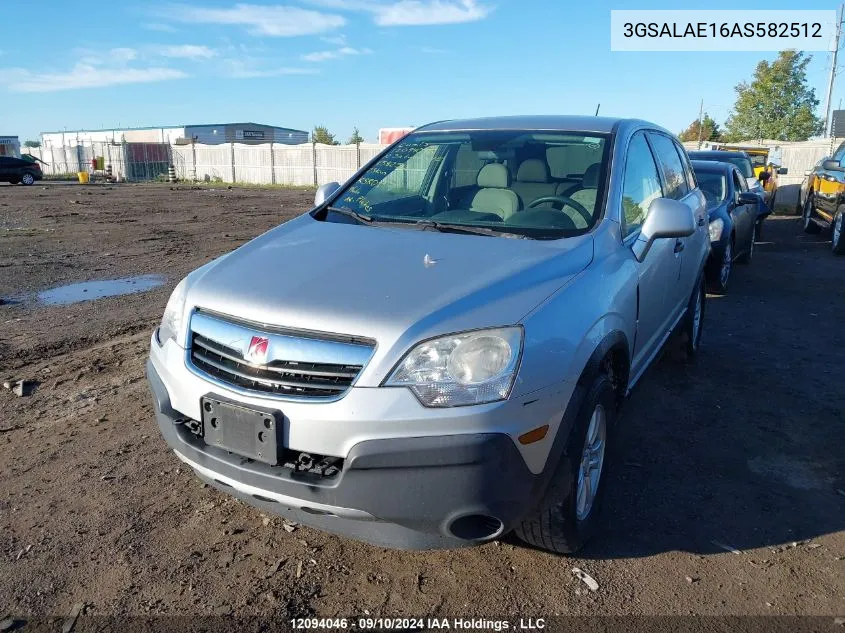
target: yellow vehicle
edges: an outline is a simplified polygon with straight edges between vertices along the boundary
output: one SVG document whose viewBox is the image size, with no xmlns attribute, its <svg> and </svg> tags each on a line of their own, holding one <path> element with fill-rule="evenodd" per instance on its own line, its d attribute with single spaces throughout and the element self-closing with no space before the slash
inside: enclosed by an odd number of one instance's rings
<svg viewBox="0 0 845 633">
<path fill-rule="evenodd" d="M 778 175 L 784 175 L 788 173 L 787 169 L 780 166 L 780 159 L 775 157 L 768 147 L 752 146 L 715 146 L 711 149 L 718 149 L 724 151 L 745 152 L 751 161 L 755 178 L 760 181 L 765 193 L 765 203 L 774 210 L 774 201 L 778 183 Z"/>
</svg>

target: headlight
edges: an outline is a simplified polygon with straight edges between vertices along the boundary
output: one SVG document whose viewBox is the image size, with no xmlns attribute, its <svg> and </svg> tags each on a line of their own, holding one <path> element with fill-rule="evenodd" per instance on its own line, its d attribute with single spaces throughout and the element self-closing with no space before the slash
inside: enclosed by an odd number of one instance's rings
<svg viewBox="0 0 845 633">
<path fill-rule="evenodd" d="M 158 330 L 158 343 L 163 346 L 168 339 L 172 339 L 176 341 L 181 328 L 182 319 L 186 300 L 186 283 L 187 279 L 183 279 L 175 288 L 170 297 L 167 303 L 161 323 Z"/>
<path fill-rule="evenodd" d="M 388 386 L 405 386 L 410 388 L 425 407 L 448 407 L 479 404 L 503 400 L 509 396 L 514 381 L 522 347 L 522 327 L 508 327 L 475 331 L 445 336 L 422 342 L 407 353 L 384 384 Z"/>
<path fill-rule="evenodd" d="M 711 242 L 718 242 L 721 238 L 724 227 L 724 222 L 722 218 L 717 218 L 709 223 L 709 234 Z"/>
</svg>

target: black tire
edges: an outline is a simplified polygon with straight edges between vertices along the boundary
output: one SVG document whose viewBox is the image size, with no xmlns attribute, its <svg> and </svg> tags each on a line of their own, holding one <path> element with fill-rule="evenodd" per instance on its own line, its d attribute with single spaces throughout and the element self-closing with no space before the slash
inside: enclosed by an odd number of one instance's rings
<svg viewBox="0 0 845 633">
<path fill-rule="evenodd" d="M 568 554 L 576 552 L 582 548 L 594 533 L 597 527 L 604 495 L 609 456 L 608 441 L 611 437 L 616 417 L 617 398 L 610 379 L 605 373 L 600 373 L 586 386 L 577 389 L 586 389 L 568 439 L 566 447 L 542 499 L 537 508 L 526 516 L 514 531 L 521 540 L 534 547 L 560 554 Z M 598 475 L 594 500 L 579 519 L 577 498 L 579 483 L 579 473 L 588 432 L 593 415 L 600 406 L 605 416 L 605 435 L 603 453 Z"/>
<path fill-rule="evenodd" d="M 821 227 L 814 221 L 815 214 L 812 199 L 809 195 L 806 201 L 802 214 L 802 227 L 804 232 L 808 234 L 817 234 L 821 231 Z"/>
<path fill-rule="evenodd" d="M 759 226 L 756 222 L 753 227 L 751 237 L 747 249 L 737 258 L 737 262 L 744 265 L 751 264 L 753 260 L 755 247 L 755 243 L 757 239 Z"/>
<path fill-rule="evenodd" d="M 702 336 L 706 302 L 706 296 L 704 280 L 702 278 L 699 282 L 691 295 L 683 321 L 682 331 L 685 337 L 685 351 L 688 359 L 693 359 L 698 353 Z M 700 308 L 698 316 L 698 324 L 696 328 L 696 302 L 700 300 Z"/>
<path fill-rule="evenodd" d="M 833 227 L 831 241 L 832 252 L 837 255 L 845 255 L 845 206 L 841 206 L 838 210 L 833 222 Z"/>
<path fill-rule="evenodd" d="M 26 186 L 30 186 L 34 184 L 35 180 L 34 175 L 26 171 L 21 178 L 21 183 Z"/>
<path fill-rule="evenodd" d="M 727 293 L 733 262 L 733 255 L 735 251 L 735 242 L 732 236 L 718 260 L 714 259 L 710 259 L 707 264 L 706 274 L 707 282 L 707 289 L 714 294 L 723 295 Z"/>
</svg>

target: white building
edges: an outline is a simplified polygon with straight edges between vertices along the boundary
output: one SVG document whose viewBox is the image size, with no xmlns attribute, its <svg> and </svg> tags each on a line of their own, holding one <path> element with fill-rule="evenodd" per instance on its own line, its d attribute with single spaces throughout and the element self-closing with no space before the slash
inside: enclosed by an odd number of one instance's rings
<svg viewBox="0 0 845 633">
<path fill-rule="evenodd" d="M 252 144 L 272 143 L 283 144 L 299 144 L 308 142 L 308 132 L 294 129 L 247 122 L 245 123 L 233 123 L 111 129 L 44 132 L 41 136 L 43 147 L 89 146 L 93 143 L 154 143 L 185 144 L 192 142 L 204 144 L 219 144 L 232 142 Z"/>
</svg>

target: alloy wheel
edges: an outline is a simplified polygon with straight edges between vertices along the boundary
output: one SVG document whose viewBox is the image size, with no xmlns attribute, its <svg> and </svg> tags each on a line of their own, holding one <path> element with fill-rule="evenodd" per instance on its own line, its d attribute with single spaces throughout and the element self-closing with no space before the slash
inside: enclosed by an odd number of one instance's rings
<svg viewBox="0 0 845 633">
<path fill-rule="evenodd" d="M 578 473 L 576 504 L 576 519 L 583 521 L 588 517 L 596 499 L 601 478 L 605 452 L 606 440 L 606 413 L 602 405 L 598 404 L 593 411 L 587 431 L 584 447 Z"/>
<path fill-rule="evenodd" d="M 723 255 L 722 263 L 720 271 L 720 281 L 723 288 L 726 288 L 732 266 L 732 260 L 733 256 L 732 251 L 732 243 L 729 241 L 726 245 Z"/>
</svg>

